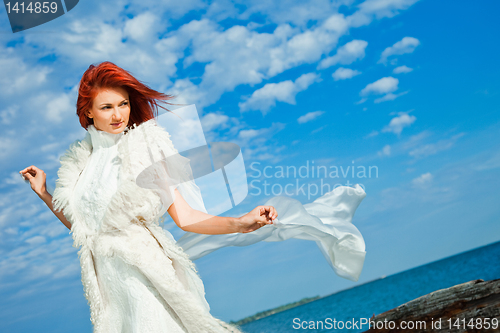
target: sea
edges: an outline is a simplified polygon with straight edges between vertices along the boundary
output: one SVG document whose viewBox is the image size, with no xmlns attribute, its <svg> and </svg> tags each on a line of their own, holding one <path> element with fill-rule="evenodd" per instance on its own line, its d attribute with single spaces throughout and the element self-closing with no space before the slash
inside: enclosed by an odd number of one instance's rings
<svg viewBox="0 0 500 333">
<path fill-rule="evenodd" d="M 242 330 L 247 333 L 312 332 L 363 332 L 369 329 L 368 321 L 373 315 L 377 315 L 419 297 L 440 289 L 446 288 L 469 281 L 479 279 L 486 281 L 500 278 L 500 241 L 455 255 L 354 287 L 252 322 L 240 326 Z M 344 325 L 344 329 L 339 329 L 339 325 Z"/>
</svg>

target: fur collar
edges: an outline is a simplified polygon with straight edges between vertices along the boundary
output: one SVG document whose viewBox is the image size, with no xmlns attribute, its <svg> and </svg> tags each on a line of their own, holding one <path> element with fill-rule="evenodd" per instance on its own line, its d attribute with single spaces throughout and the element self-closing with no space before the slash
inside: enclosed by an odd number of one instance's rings
<svg viewBox="0 0 500 333">
<path fill-rule="evenodd" d="M 154 118 L 137 125 L 135 124 L 129 128 L 118 142 L 118 156 L 122 161 L 120 172 L 121 183 L 112 198 L 105 214 L 100 232 L 108 232 L 122 229 L 132 222 L 149 223 L 158 223 L 160 206 L 159 197 L 155 192 L 138 186 L 135 181 L 140 172 L 156 161 L 162 158 L 162 152 L 166 156 L 177 153 L 170 139 L 170 134 L 157 124 Z M 90 230 L 82 221 L 75 210 L 72 200 L 73 191 L 80 175 L 88 161 L 92 151 L 92 141 L 88 131 L 85 137 L 72 143 L 64 155 L 60 158 L 61 166 L 58 171 L 58 177 L 53 196 L 53 205 L 55 210 L 62 211 L 70 223 L 75 247 L 83 245 L 95 232 Z"/>
</svg>

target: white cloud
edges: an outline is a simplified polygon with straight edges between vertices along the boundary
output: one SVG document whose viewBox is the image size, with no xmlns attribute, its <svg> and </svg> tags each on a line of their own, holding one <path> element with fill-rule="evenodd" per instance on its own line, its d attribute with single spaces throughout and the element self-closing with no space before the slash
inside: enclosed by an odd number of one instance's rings
<svg viewBox="0 0 500 333">
<path fill-rule="evenodd" d="M 143 43 L 148 42 L 152 40 L 157 40 L 156 34 L 164 30 L 166 22 L 158 19 L 158 17 L 151 12 L 147 11 L 136 16 L 131 19 L 126 21 L 123 31 L 124 33 L 124 37 L 128 37 L 136 42 Z"/>
<path fill-rule="evenodd" d="M 382 150 L 378 152 L 378 155 L 382 157 L 385 156 L 390 156 L 391 154 L 391 146 L 389 145 L 385 145 Z"/>
<path fill-rule="evenodd" d="M 403 112 L 398 114 L 400 115 L 391 119 L 391 120 L 389 124 L 382 129 L 382 132 L 391 132 L 400 135 L 403 129 L 403 128 L 408 127 L 416 120 L 416 117 Z"/>
<path fill-rule="evenodd" d="M 61 146 L 60 142 L 51 142 L 53 143 L 48 143 L 40 146 L 40 151 L 45 152 L 55 151 L 56 150 L 61 148 Z"/>
<path fill-rule="evenodd" d="M 19 106 L 17 105 L 11 105 L 6 107 L 6 109 L 1 111 L 0 114 L 0 119 L 2 123 L 6 125 L 11 124 L 13 119 L 15 118 L 19 111 Z"/>
<path fill-rule="evenodd" d="M 102 13 L 109 13 L 110 16 L 120 14 L 115 8 L 126 8 L 126 14 L 132 14 L 134 17 L 148 11 L 153 11 L 156 13 L 164 13 L 169 15 L 174 20 L 179 18 L 191 11 L 198 10 L 205 10 L 208 6 L 207 2 L 200 0 L 185 0 L 181 2 L 170 0 L 166 0 L 159 2 L 156 0 L 142 0 L 138 1 L 118 0 L 114 0 L 113 2 L 93 1 L 89 1 L 90 3 L 88 6 L 95 10 L 95 14 L 97 17 L 101 17 Z"/>
<path fill-rule="evenodd" d="M 240 1 L 235 2 L 246 7 L 242 13 L 234 16 L 240 19 L 249 19 L 254 14 L 267 17 L 269 21 L 279 24 L 287 23 L 291 23 L 296 26 L 305 26 L 312 21 L 322 21 L 338 11 L 339 7 L 346 3 L 343 1 L 318 0 L 300 1 L 275 1 L 253 0 Z M 214 1 L 214 3 L 218 3 L 220 7 L 228 7 L 225 1 Z M 242 11 L 237 9 L 236 13 Z"/>
<path fill-rule="evenodd" d="M 413 69 L 406 66 L 407 65 L 404 65 L 394 68 L 393 73 L 396 74 L 404 73 L 408 73 L 412 71 L 413 71 Z"/>
<path fill-rule="evenodd" d="M 374 103 L 378 103 L 386 101 L 390 101 L 395 99 L 400 96 L 407 94 L 410 91 L 406 91 L 398 94 L 389 93 L 385 95 L 382 97 L 378 98 L 374 100 Z"/>
<path fill-rule="evenodd" d="M 418 158 L 420 158 L 436 154 L 442 151 L 447 150 L 453 147 L 456 141 L 466 133 L 459 133 L 447 139 L 443 139 L 438 141 L 434 143 L 424 145 L 416 148 L 410 151 L 408 155 Z"/>
<path fill-rule="evenodd" d="M 366 41 L 360 40 L 354 40 L 347 43 L 338 49 L 336 54 L 334 56 L 328 57 L 322 60 L 318 66 L 318 69 L 322 69 L 330 67 L 339 64 L 348 65 L 359 59 L 363 59 L 365 56 L 365 49 L 368 44 Z"/>
<path fill-rule="evenodd" d="M 228 116 L 221 113 L 218 113 L 213 112 L 206 114 L 201 120 L 201 122 L 204 130 L 210 131 L 216 128 L 226 128 L 229 124 L 229 118 Z"/>
<path fill-rule="evenodd" d="M 331 51 L 336 45 L 338 40 L 347 30 L 347 24 L 343 15 L 339 14 L 334 14 L 320 25 L 316 28 L 295 35 L 284 43 L 281 43 L 275 47 L 269 50 L 270 59 L 268 60 L 270 64 L 267 75 L 271 77 L 297 65 L 304 63 L 313 63 L 320 59 L 322 55 Z"/>
<path fill-rule="evenodd" d="M 371 94 L 385 94 L 393 92 L 398 89 L 399 80 L 393 77 L 385 77 L 367 85 L 360 93 L 361 96 L 365 96 Z"/>
<path fill-rule="evenodd" d="M 314 134 L 322 130 L 328 126 L 326 125 L 322 125 L 324 126 L 320 126 L 320 127 L 315 129 L 311 131 L 311 134 Z"/>
<path fill-rule="evenodd" d="M 417 187 L 426 187 L 432 182 L 433 178 L 432 174 L 430 172 L 426 172 L 428 173 L 423 174 L 416 178 L 412 180 L 412 184 Z"/>
<path fill-rule="evenodd" d="M 51 272 L 63 270 L 67 266 L 77 262 L 76 251 L 71 245 L 72 241 L 67 230 L 47 208 L 43 202 L 36 196 L 28 185 L 23 183 L 19 185 L 12 184 L 8 192 L 0 193 L 0 199 L 3 204 L 0 217 L 0 241 L 3 245 L 1 249 L 2 255 L 0 259 L 0 287 L 4 288 L 8 285 L 10 290 L 24 289 L 33 283 L 46 283 L 53 284 L 56 288 L 67 287 L 68 283 L 72 284 L 78 280 L 79 272 L 75 271 L 70 282 L 66 281 L 61 285 L 61 280 L 54 282 L 52 277 L 47 277 Z M 2 221 L 3 216 L 8 216 L 8 220 Z"/>
<path fill-rule="evenodd" d="M 352 16 L 346 17 L 338 12 L 339 6 L 350 5 L 344 1 L 311 0 L 306 3 L 276 3 L 259 0 L 236 3 L 228 1 L 214 1 L 209 4 L 199 0 L 184 1 L 181 5 L 169 0 L 158 4 L 150 0 L 129 3 L 122 0 L 117 3 L 91 2 L 85 5 L 93 9 L 84 17 L 69 21 L 59 21 L 62 33 L 52 38 L 39 38 L 33 35 L 26 36 L 26 42 L 37 47 L 38 53 L 57 54 L 59 64 L 82 68 L 92 63 L 111 59 L 118 65 L 127 69 L 144 81 L 157 86 L 163 91 L 173 90 L 187 97 L 199 97 L 194 100 L 188 100 L 188 104 L 196 102 L 199 108 L 215 103 L 225 91 L 233 91 L 236 86 L 243 84 L 256 85 L 286 70 L 306 63 L 314 63 L 332 51 L 336 46 L 339 38 L 347 33 L 349 28 L 359 26 L 359 18 L 364 17 L 362 25 L 367 24 L 376 18 L 390 17 L 409 7 L 414 1 L 403 0 L 365 1 Z M 235 25 L 227 29 L 215 22 L 229 17 L 242 20 L 248 19 L 254 13 L 265 16 L 267 23 L 278 24 L 272 33 L 252 30 L 262 24 Z M 332 60 L 347 64 L 364 56 L 365 41 L 351 41 L 339 49 Z M 195 63 L 203 64 L 202 72 L 192 77 L 187 76 L 176 79 L 197 82 L 193 90 L 187 82 L 174 83 L 180 65 L 185 69 Z M 177 20 L 192 10 L 204 10 L 201 20 L 193 20 L 175 29 L 168 30 L 173 23 L 164 16 Z M 121 11 L 113 11 L 113 5 L 125 9 Z M 106 13 L 106 20 L 102 20 L 102 13 Z M 161 36 L 161 40 L 153 41 L 157 36 Z M 179 88 L 189 88 L 187 92 Z"/>
<path fill-rule="evenodd" d="M 270 127 L 266 128 L 252 129 L 244 129 L 240 131 L 236 139 L 230 140 L 242 147 L 246 148 L 242 150 L 245 160 L 257 160 L 278 161 L 282 158 L 279 153 L 282 149 L 286 148 L 284 146 L 278 147 L 268 144 L 269 138 L 271 138 L 277 133 L 285 128 L 285 124 L 281 123 L 275 123 L 273 122 Z"/>
<path fill-rule="evenodd" d="M 349 79 L 357 75 L 359 75 L 362 73 L 359 71 L 341 67 L 337 69 L 332 75 L 335 81 Z"/>
<path fill-rule="evenodd" d="M 119 18 L 115 9 L 106 12 L 106 20 L 95 16 L 85 16 L 80 19 L 68 20 L 66 25 L 60 29 L 61 33 L 48 38 L 38 38 L 33 35 L 26 36 L 27 42 L 36 46 L 36 53 L 57 54 L 59 66 L 66 66 L 71 69 L 79 68 L 76 76 L 81 77 L 84 69 L 93 63 L 109 60 L 128 70 L 138 78 L 150 85 L 171 85 L 170 78 L 174 76 L 177 70 L 176 65 L 189 41 L 182 42 L 167 38 L 167 43 L 157 38 L 165 28 L 163 21 L 150 12 L 144 12 L 132 18 Z M 123 21 L 123 24 L 116 24 L 116 21 Z"/>
<path fill-rule="evenodd" d="M 207 141 L 228 141 L 232 140 L 235 135 L 245 126 L 243 122 L 242 124 L 237 117 L 230 117 L 226 115 L 220 111 L 217 112 L 211 112 L 202 117 L 201 120 L 202 125 Z"/>
<path fill-rule="evenodd" d="M 3 184 L 0 184 L 0 187 L 4 187 L 5 184 L 12 185 L 17 184 L 21 184 L 24 182 L 19 173 L 20 172 L 12 171 L 14 172 L 10 172 L 9 176 L 6 176 L 3 180 Z"/>
<path fill-rule="evenodd" d="M 265 130 L 248 129 L 240 131 L 239 136 L 241 139 L 246 140 L 251 139 L 255 137 L 262 135 L 260 134 Z"/>
<path fill-rule="evenodd" d="M 297 120 L 299 124 L 301 124 L 314 120 L 326 112 L 323 111 L 313 111 L 315 112 L 310 112 L 304 115 L 300 116 Z"/>
<path fill-rule="evenodd" d="M 6 137 L 0 137 L 0 158 L 4 161 L 8 160 L 7 157 L 11 156 L 15 153 L 18 152 L 18 148 L 20 144 L 18 138 L 14 138 L 10 136 Z"/>
<path fill-rule="evenodd" d="M 39 87 L 43 84 L 46 83 L 48 74 L 52 72 L 52 69 L 44 66 L 27 64 L 25 60 L 18 56 L 19 52 L 15 49 L 11 47 L 4 49 L 0 46 L 0 66 L 1 70 L 0 81 L 0 96 L 15 96 L 22 95 L 24 92 L 32 90 Z"/>
<path fill-rule="evenodd" d="M 458 139 L 467 134 L 462 132 L 446 138 L 431 140 L 436 136 L 432 132 L 426 130 L 396 142 L 390 145 L 390 155 L 393 156 L 407 155 L 415 159 L 409 161 L 409 163 L 415 163 L 418 159 L 433 155 L 452 148 L 456 145 Z M 384 156 L 382 151 L 370 156 L 369 159 L 372 159 Z M 393 123 L 394 127 L 386 126 L 387 129 L 391 129 L 389 132 L 397 131 L 397 124 Z M 481 168 L 476 165 L 475 168 L 479 171 Z M 406 123 L 410 123 L 412 119 L 408 119 Z M 364 138 L 368 138 L 372 135 L 368 135 Z M 488 159 L 487 158 L 483 158 L 483 162 Z M 371 132 L 374 134 L 375 135 L 376 131 Z M 401 125 L 405 124 L 404 120 Z M 406 114 L 412 111 L 407 111 Z M 400 114 L 405 114 L 401 112 Z"/>
<path fill-rule="evenodd" d="M 484 170 L 488 170 L 498 168 L 500 168 L 500 150 L 495 151 L 490 157 L 489 155 L 487 159 L 484 159 L 479 163 L 474 166 L 474 169 L 480 171 Z"/>
<path fill-rule="evenodd" d="M 405 154 L 409 151 L 422 144 L 425 140 L 431 136 L 431 133 L 428 131 L 423 131 L 417 134 L 413 135 L 412 135 L 407 139 L 403 141 L 401 141 L 392 145 L 392 151 L 393 155 Z"/>
<path fill-rule="evenodd" d="M 398 89 L 399 79 L 392 77 L 384 77 L 374 82 L 369 84 L 361 90 L 360 95 L 365 96 L 375 94 L 375 95 L 386 94 L 381 97 L 374 100 L 374 103 L 378 103 L 386 101 L 390 101 L 395 99 L 400 96 L 407 94 L 409 91 L 402 92 L 398 94 L 392 93 Z M 364 98 L 355 104 L 360 104 L 366 101 L 368 99 Z"/>
<path fill-rule="evenodd" d="M 243 84 L 257 84 L 286 70 L 305 63 L 312 63 L 319 60 L 323 54 L 330 52 L 336 45 L 338 39 L 347 29 L 343 15 L 335 14 L 314 28 L 301 32 L 287 24 L 280 25 L 271 33 L 259 33 L 243 26 L 234 26 L 224 31 L 221 26 L 206 19 L 190 22 L 181 27 L 176 33 L 185 40 L 191 41 L 191 54 L 182 61 L 185 68 L 196 62 L 206 64 L 198 87 L 205 94 L 211 97 L 205 99 L 206 105 L 216 102 L 224 92 L 233 90 L 237 86 Z"/>
<path fill-rule="evenodd" d="M 337 12 L 341 6 L 348 6 L 352 4 L 352 0 L 324 0 L 290 1 L 240 0 L 233 1 L 223 0 L 218 0 L 212 2 L 206 16 L 220 20 L 229 17 L 246 20 L 255 14 L 266 18 L 268 22 L 273 22 L 277 24 L 291 23 L 295 26 L 306 27 L 308 23 L 315 22 L 321 22 Z M 392 17 L 401 11 L 406 9 L 418 0 L 368 0 L 358 5 L 358 10 L 348 18 L 351 26 L 356 27 L 368 24 L 375 18 L 380 19 L 384 17 Z"/>
<path fill-rule="evenodd" d="M 302 74 L 295 82 L 288 80 L 277 83 L 268 83 L 263 87 L 253 92 L 249 99 L 244 102 L 240 102 L 239 105 L 241 111 L 256 110 L 260 110 L 263 114 L 267 113 L 270 109 L 276 105 L 276 100 L 290 104 L 295 104 L 295 97 L 298 92 L 306 90 L 309 86 L 320 79 L 318 75 L 314 73 Z"/>
<path fill-rule="evenodd" d="M 398 14 L 400 11 L 405 10 L 418 1 L 419 0 L 368 0 L 363 2 L 358 5 L 359 10 L 352 15 L 347 18 L 350 26 L 354 27 L 358 27 L 369 24 L 374 18 L 379 19 L 386 17 L 392 17 Z"/>
<path fill-rule="evenodd" d="M 196 104 L 197 108 L 202 109 L 201 106 L 213 104 L 217 100 L 219 96 L 209 95 L 198 86 L 193 83 L 187 78 L 185 79 L 180 79 L 176 80 L 174 85 L 169 89 L 169 94 L 172 94 L 176 96 L 175 101 L 180 104 Z"/>
<path fill-rule="evenodd" d="M 364 137 L 364 138 L 368 138 L 377 136 L 379 133 L 378 131 L 374 130 L 373 131 L 369 133 L 369 134 Z"/>
<path fill-rule="evenodd" d="M 33 237 L 32 237 L 26 240 L 25 241 L 29 244 L 33 246 L 39 245 L 45 243 L 46 241 L 45 237 L 38 235 Z"/>
<path fill-rule="evenodd" d="M 73 94 L 62 93 L 57 96 L 47 96 L 48 98 L 47 102 L 40 105 L 46 105 L 46 109 L 45 116 L 49 121 L 60 122 L 68 115 L 74 115 L 75 111 L 75 107 L 74 102 L 77 97 Z"/>
<path fill-rule="evenodd" d="M 387 63 L 387 58 L 393 55 L 400 55 L 408 53 L 412 53 L 415 49 L 420 43 L 418 39 L 411 37 L 405 37 L 400 41 L 396 42 L 393 46 L 387 48 L 383 51 L 380 59 L 377 63 Z"/>
</svg>

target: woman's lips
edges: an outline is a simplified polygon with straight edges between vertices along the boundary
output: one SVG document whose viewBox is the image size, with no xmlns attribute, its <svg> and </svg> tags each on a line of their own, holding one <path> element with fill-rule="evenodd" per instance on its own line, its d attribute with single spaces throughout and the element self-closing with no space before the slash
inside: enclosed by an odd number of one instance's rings
<svg viewBox="0 0 500 333">
<path fill-rule="evenodd" d="M 120 125 L 124 122 L 119 122 L 121 123 L 112 123 L 111 125 L 115 127 L 121 126 Z"/>
</svg>

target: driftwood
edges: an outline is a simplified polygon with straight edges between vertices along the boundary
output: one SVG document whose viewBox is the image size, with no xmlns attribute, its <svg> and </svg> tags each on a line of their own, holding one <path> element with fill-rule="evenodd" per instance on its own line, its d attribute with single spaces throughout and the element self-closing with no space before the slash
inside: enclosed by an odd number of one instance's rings
<svg viewBox="0 0 500 333">
<path fill-rule="evenodd" d="M 500 332 L 500 279 L 486 281 L 479 279 L 457 285 L 449 288 L 438 290 L 408 302 L 371 318 L 370 329 L 365 333 L 400 332 Z"/>
</svg>

